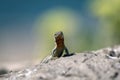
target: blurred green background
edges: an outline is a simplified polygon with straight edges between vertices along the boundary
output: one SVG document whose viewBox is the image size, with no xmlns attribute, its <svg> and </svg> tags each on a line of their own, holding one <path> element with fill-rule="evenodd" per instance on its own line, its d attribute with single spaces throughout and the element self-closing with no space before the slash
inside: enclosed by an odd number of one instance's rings
<svg viewBox="0 0 120 80">
<path fill-rule="evenodd" d="M 65 43 L 68 48 L 70 52 L 80 52 L 99 49 L 102 48 L 109 46 L 115 45 L 119 45 L 120 41 L 120 0 L 18 0 L 0 0 L 0 63 L 9 62 L 9 61 L 14 62 L 25 61 L 29 62 L 33 61 L 37 59 L 39 60 L 51 53 L 51 52 L 55 45 L 54 41 L 53 34 L 58 31 L 63 31 L 65 38 Z M 15 66 L 14 64 L 12 67 Z"/>
</svg>

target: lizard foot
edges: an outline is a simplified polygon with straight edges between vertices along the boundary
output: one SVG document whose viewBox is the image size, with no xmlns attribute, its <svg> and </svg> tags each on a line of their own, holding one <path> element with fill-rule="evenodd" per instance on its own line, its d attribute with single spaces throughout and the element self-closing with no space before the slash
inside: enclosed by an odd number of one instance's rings
<svg viewBox="0 0 120 80">
<path fill-rule="evenodd" d="M 66 57 L 70 56 L 75 55 L 75 53 L 71 53 L 69 54 L 64 54 L 63 57 Z"/>
</svg>

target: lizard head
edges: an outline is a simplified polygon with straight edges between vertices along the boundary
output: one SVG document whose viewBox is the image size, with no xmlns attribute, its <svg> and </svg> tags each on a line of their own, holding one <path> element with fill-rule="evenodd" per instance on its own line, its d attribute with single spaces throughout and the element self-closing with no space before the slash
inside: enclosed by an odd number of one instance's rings
<svg viewBox="0 0 120 80">
<path fill-rule="evenodd" d="M 56 42 L 60 41 L 64 41 L 64 36 L 62 31 L 58 31 L 60 32 L 56 32 L 54 35 L 55 40 Z"/>
</svg>

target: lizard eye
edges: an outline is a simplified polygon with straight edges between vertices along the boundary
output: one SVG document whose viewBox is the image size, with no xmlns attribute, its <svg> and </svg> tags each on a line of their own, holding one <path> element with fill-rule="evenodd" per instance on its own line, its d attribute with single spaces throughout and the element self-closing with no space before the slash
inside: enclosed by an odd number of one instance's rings
<svg viewBox="0 0 120 80">
<path fill-rule="evenodd" d="M 54 34 L 55 38 L 57 34 Z"/>
</svg>

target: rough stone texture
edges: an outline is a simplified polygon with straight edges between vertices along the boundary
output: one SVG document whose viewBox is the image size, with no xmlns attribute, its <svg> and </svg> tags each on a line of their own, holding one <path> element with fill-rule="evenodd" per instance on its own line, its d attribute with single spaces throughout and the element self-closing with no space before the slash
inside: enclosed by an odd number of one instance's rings
<svg viewBox="0 0 120 80">
<path fill-rule="evenodd" d="M 16 72 L 12 72 L 8 74 L 4 75 L 0 77 L 0 80 L 120 80 L 120 46 L 113 46 L 115 47 L 111 47 L 102 49 L 95 51 L 85 52 L 77 54 L 72 56 L 66 57 L 62 57 L 58 59 L 50 61 L 49 63 L 43 64 L 39 64 L 35 66 L 29 68 Z"/>
</svg>

